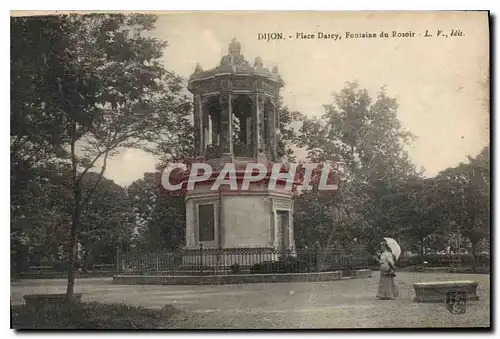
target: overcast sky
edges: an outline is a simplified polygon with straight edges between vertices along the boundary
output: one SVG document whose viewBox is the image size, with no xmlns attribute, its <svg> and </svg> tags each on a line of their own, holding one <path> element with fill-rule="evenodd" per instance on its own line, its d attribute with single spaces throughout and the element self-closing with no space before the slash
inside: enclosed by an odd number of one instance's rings
<svg viewBox="0 0 500 339">
<path fill-rule="evenodd" d="M 214 67 L 227 52 L 229 42 L 235 36 L 242 45 L 242 53 L 252 65 L 256 55 L 263 59 L 264 67 L 278 66 L 285 83 L 282 93 L 286 105 L 310 116 L 323 114 L 323 105 L 332 102 L 332 93 L 340 90 L 347 81 L 356 80 L 375 97 L 380 86 L 387 85 L 388 94 L 397 98 L 400 105 L 399 118 L 405 128 L 411 130 L 418 138 L 408 150 L 412 161 L 419 167 L 424 167 L 426 175 L 431 176 L 446 168 L 466 161 L 466 155 L 477 155 L 489 142 L 489 58 L 487 14 L 478 12 L 434 13 L 362 13 L 306 12 L 298 13 L 269 12 L 251 13 L 198 13 L 161 14 L 154 35 L 168 41 L 169 46 L 165 49 L 164 60 L 166 68 L 188 78 L 193 72 L 198 61 L 205 70 Z M 125 150 L 109 161 L 106 176 L 121 185 L 127 185 L 141 177 L 143 173 L 153 171 L 157 159 L 139 151 Z M 386 32 L 392 37 L 393 31 L 415 33 L 415 38 L 346 39 L 346 33 L 379 33 Z M 297 40 L 295 35 L 300 32 L 316 34 L 320 32 L 340 34 L 342 40 Z M 282 32 L 286 40 L 270 41 L 257 40 L 257 34 L 267 32 Z M 461 30 L 464 36 L 450 37 L 451 29 Z M 426 29 L 433 37 L 425 38 Z M 443 30 L 438 37 L 437 30 Z"/>
</svg>

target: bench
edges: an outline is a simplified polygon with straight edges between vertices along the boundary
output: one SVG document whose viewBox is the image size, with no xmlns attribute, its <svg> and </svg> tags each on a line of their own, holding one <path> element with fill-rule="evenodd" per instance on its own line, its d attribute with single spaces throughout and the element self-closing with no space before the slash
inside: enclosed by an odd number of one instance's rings
<svg viewBox="0 0 500 339">
<path fill-rule="evenodd" d="M 60 304 L 66 302 L 66 293 L 62 294 L 32 294 L 24 295 L 25 302 L 28 308 L 35 308 L 42 307 L 49 304 Z M 81 302 L 82 293 L 74 293 L 74 299 L 77 304 Z"/>
<path fill-rule="evenodd" d="M 51 266 L 29 266 L 29 273 L 33 275 L 39 275 L 45 272 L 47 272 L 51 271 L 53 267 Z"/>
<path fill-rule="evenodd" d="M 452 292 L 464 292 L 467 297 L 467 301 L 471 301 L 480 299 L 477 295 L 478 282 L 474 281 L 437 281 L 435 282 L 428 282 L 414 283 L 413 285 L 415 292 L 415 296 L 414 301 L 423 303 L 428 302 L 446 302 L 447 293 Z"/>
</svg>

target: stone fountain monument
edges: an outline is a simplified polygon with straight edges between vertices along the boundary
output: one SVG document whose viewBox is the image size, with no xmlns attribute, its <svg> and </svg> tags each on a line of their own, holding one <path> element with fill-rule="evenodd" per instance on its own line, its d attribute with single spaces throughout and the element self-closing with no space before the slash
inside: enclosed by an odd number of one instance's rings
<svg viewBox="0 0 500 339">
<path fill-rule="evenodd" d="M 264 67 L 261 58 L 257 56 L 252 66 L 241 53 L 241 44 L 233 39 L 229 45 L 228 54 L 222 57 L 219 65 L 212 69 L 205 71 L 198 65 L 189 80 L 188 88 L 194 97 L 194 116 L 195 138 L 197 161 L 209 163 L 216 173 L 227 163 L 233 163 L 240 175 L 248 163 L 257 162 L 267 166 L 281 162 L 278 146 L 280 119 L 278 107 L 279 90 L 285 85 L 275 66 L 271 71 Z M 195 189 L 186 193 L 186 250 L 217 249 L 217 257 L 206 261 L 216 263 L 232 264 L 244 259 L 231 259 L 231 251 L 238 249 L 261 251 L 267 249 L 273 251 L 294 249 L 292 192 L 279 184 L 271 191 L 264 182 L 251 184 L 248 190 L 231 190 L 223 185 L 216 191 L 209 190 L 214 180 L 196 184 Z M 250 262 L 237 262 L 241 266 Z M 183 261 L 190 261 L 188 257 Z"/>
</svg>

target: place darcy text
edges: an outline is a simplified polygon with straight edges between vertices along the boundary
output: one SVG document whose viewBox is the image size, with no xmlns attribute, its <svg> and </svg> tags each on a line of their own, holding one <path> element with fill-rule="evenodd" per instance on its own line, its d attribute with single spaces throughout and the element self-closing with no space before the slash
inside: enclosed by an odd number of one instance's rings
<svg viewBox="0 0 500 339">
<path fill-rule="evenodd" d="M 257 39 L 260 40 L 270 41 L 273 40 L 331 40 L 336 41 L 344 39 L 362 39 L 385 38 L 409 38 L 422 37 L 426 38 L 439 37 L 460 37 L 465 35 L 461 30 L 455 29 L 447 30 L 439 29 L 434 31 L 427 30 L 424 32 L 415 32 L 410 30 L 406 31 L 382 31 L 378 33 L 376 32 L 355 32 L 347 31 L 343 33 L 323 32 L 297 32 L 294 34 L 288 36 L 280 32 L 257 33 Z"/>
</svg>

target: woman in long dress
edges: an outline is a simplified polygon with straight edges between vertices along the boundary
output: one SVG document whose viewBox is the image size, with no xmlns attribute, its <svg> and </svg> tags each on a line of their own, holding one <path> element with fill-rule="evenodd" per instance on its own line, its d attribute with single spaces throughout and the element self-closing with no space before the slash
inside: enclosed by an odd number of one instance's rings
<svg viewBox="0 0 500 339">
<path fill-rule="evenodd" d="M 395 273 L 395 259 L 390 248 L 384 240 L 381 244 L 382 253 L 379 260 L 380 268 L 380 278 L 377 295 L 377 298 L 381 300 L 387 300 L 394 299 L 399 297 L 399 292 L 397 286 L 394 281 Z"/>
</svg>

